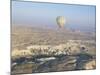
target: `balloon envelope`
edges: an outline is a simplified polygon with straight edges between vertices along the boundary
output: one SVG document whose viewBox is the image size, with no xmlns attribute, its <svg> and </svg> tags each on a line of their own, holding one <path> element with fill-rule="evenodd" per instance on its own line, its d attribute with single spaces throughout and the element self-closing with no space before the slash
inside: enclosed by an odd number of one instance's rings
<svg viewBox="0 0 100 75">
<path fill-rule="evenodd" d="M 64 27 L 65 23 L 66 22 L 65 17 L 61 16 L 58 16 L 56 19 L 56 21 L 58 25 L 60 28 Z"/>
</svg>

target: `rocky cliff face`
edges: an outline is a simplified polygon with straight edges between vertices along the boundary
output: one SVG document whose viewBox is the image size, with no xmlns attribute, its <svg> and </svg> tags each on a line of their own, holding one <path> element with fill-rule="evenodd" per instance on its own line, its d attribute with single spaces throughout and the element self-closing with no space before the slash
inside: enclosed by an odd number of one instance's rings
<svg viewBox="0 0 100 75">
<path fill-rule="evenodd" d="M 95 59 L 93 59 L 93 57 L 89 55 L 84 54 L 84 55 L 70 56 L 63 56 L 55 60 L 53 60 L 47 61 L 42 64 L 38 66 L 38 68 L 34 70 L 33 68 L 33 73 L 36 72 L 34 73 L 41 72 L 50 72 L 65 71 L 80 70 L 85 70 L 89 69 L 87 70 L 94 69 L 96 68 Z"/>
<path fill-rule="evenodd" d="M 93 51 L 94 51 L 94 55 L 95 53 L 95 45 L 92 45 L 91 48 L 86 44 L 89 44 L 90 45 L 94 43 L 93 41 L 88 41 L 74 40 L 69 40 L 68 42 L 64 44 L 54 45 L 34 45 L 28 46 L 27 45 L 26 50 L 19 50 L 17 49 L 12 51 L 12 57 L 21 57 L 25 56 L 23 57 L 28 56 L 35 56 L 42 55 L 51 56 L 66 55 L 76 55 L 82 53 L 87 53 L 88 52 L 89 53 Z"/>
<path fill-rule="evenodd" d="M 13 71 L 11 72 L 14 74 L 27 73 L 25 72 L 30 73 L 36 73 L 47 72 L 51 72 L 66 71 L 81 70 L 88 70 L 95 69 L 96 67 L 96 63 L 95 58 L 96 60 L 95 56 L 87 54 L 79 54 L 77 55 L 63 55 L 52 57 L 36 57 L 32 59 L 29 59 L 31 60 L 24 58 L 19 59 L 21 60 L 17 60 L 17 64 L 13 65 L 12 68 Z"/>
</svg>

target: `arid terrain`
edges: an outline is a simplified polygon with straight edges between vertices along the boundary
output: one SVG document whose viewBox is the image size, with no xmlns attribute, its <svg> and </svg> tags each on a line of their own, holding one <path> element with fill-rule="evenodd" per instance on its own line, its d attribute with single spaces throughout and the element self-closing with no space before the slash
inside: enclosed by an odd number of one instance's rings
<svg viewBox="0 0 100 75">
<path fill-rule="evenodd" d="M 44 28 L 37 27 L 19 26 L 12 26 L 12 30 L 11 39 L 12 37 L 11 44 L 12 44 L 11 47 L 12 48 L 11 53 L 11 65 L 12 73 L 13 75 L 17 74 L 26 73 L 35 73 L 48 72 L 65 71 L 82 70 L 88 70 L 95 69 L 96 67 L 96 46 L 95 33 L 89 33 L 78 31 L 74 31 L 67 29 L 59 29 L 61 28 L 56 29 Z"/>
</svg>

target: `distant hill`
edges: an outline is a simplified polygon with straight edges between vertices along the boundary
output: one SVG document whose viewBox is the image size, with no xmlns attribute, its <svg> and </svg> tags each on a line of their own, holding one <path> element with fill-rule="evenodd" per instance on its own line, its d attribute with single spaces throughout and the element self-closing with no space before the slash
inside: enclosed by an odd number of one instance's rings
<svg viewBox="0 0 100 75">
<path fill-rule="evenodd" d="M 46 44 L 50 45 L 48 44 L 52 45 L 56 45 L 60 43 L 64 43 L 69 40 L 95 40 L 95 35 L 91 34 L 90 36 L 90 34 L 77 31 L 74 31 L 66 29 L 58 29 L 60 28 L 56 29 L 52 29 L 43 27 L 38 27 L 24 26 L 19 26 L 15 25 L 13 26 L 12 27 L 12 31 L 11 35 L 12 39 L 12 48 L 17 47 L 22 47 L 32 44 L 36 44 L 41 45 L 39 44 L 48 45 Z"/>
</svg>

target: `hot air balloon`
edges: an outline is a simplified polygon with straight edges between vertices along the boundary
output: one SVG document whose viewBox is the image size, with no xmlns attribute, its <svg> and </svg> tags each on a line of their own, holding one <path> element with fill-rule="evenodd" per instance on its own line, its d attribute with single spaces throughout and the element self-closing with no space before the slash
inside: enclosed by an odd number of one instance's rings
<svg viewBox="0 0 100 75">
<path fill-rule="evenodd" d="M 59 28 L 63 28 L 66 22 L 66 20 L 64 16 L 58 16 L 56 19 L 57 25 L 58 23 Z"/>
</svg>

